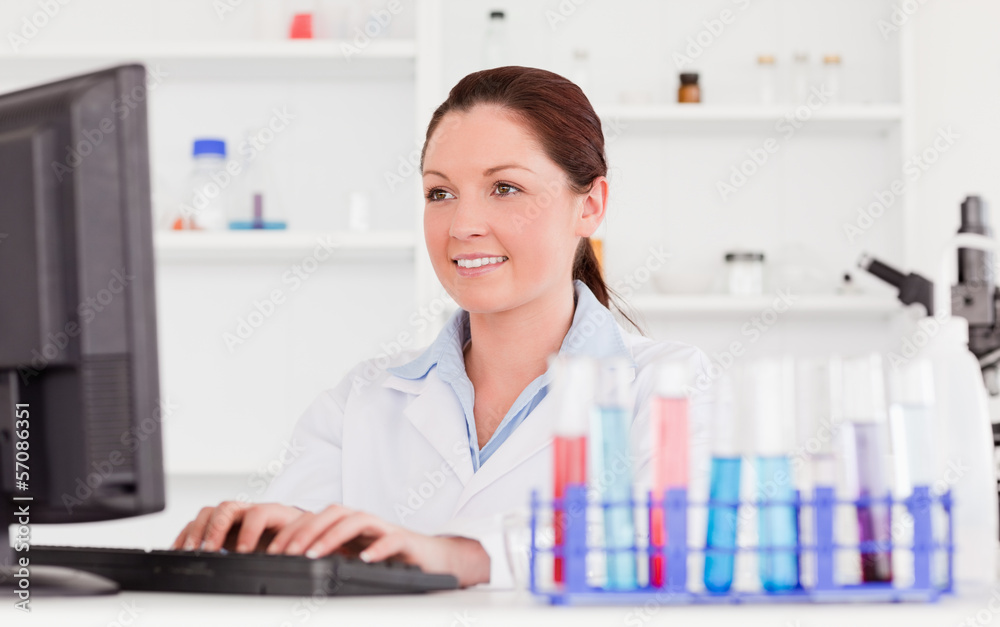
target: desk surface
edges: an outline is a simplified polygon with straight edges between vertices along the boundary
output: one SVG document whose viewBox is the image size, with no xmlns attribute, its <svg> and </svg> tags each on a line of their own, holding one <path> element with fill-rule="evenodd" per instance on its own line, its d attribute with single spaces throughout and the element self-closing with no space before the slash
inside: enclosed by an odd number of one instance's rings
<svg viewBox="0 0 1000 627">
<path fill-rule="evenodd" d="M 565 608 L 547 606 L 520 593 L 470 590 L 404 597 L 297 598 L 157 593 L 130 593 L 94 598 L 35 598 L 30 616 L 13 609 L 13 601 L 5 599 L 0 610 L 0 624 L 18 626 L 39 625 L 65 627 L 122 625 L 184 627 L 199 625 L 238 625 L 242 627 L 294 627 L 300 625 L 349 625 L 462 627 L 568 625 L 578 626 L 601 625 L 648 626 L 659 625 L 728 625 L 780 627 L 858 627 L 864 625 L 885 625 L 949 627 L 968 624 L 973 625 L 1000 624 L 1000 592 L 990 607 L 991 598 L 987 593 L 963 599 L 946 599 L 936 604 L 778 605 Z"/>
<path fill-rule="evenodd" d="M 926 604 L 679 606 L 619 606 L 588 608 L 551 607 L 525 594 L 477 589 L 415 596 L 351 598 L 250 597 L 246 596 L 160 593 L 123 593 L 114 596 L 87 598 L 32 598 L 30 615 L 16 610 L 12 596 L 0 595 L 0 622 L 2 626 L 114 627 L 118 625 L 185 627 L 201 625 L 296 627 L 300 625 L 349 625 L 463 627 L 558 625 L 619 625 L 636 627 L 668 624 L 739 625 L 775 627 L 799 627 L 885 625 L 949 627 L 963 625 L 1000 624 L 1000 584 L 994 600 L 988 592 Z M 31 538 L 35 544 L 164 548 L 201 506 L 233 498 L 249 488 L 245 477 L 168 477 L 168 509 L 162 513 L 128 520 L 72 525 L 33 525 Z"/>
</svg>

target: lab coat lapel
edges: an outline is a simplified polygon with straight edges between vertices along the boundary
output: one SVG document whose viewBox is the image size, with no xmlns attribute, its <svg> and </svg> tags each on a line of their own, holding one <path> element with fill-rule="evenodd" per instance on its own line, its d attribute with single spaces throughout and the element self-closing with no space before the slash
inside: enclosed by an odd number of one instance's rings
<svg viewBox="0 0 1000 627">
<path fill-rule="evenodd" d="M 383 385 L 415 395 L 403 410 L 404 415 L 413 426 L 433 447 L 452 468 L 456 477 L 466 486 L 473 475 L 471 455 L 469 451 L 467 426 L 464 421 L 464 412 L 450 385 L 438 377 L 435 368 L 430 371 L 422 381 L 416 382 L 392 375 Z"/>
<path fill-rule="evenodd" d="M 456 505 L 456 513 L 475 495 L 492 484 L 519 465 L 552 443 L 554 418 L 551 413 L 552 409 L 552 395 L 546 395 L 519 426 L 512 432 L 508 438 L 490 457 L 473 476 L 466 486 Z"/>
</svg>

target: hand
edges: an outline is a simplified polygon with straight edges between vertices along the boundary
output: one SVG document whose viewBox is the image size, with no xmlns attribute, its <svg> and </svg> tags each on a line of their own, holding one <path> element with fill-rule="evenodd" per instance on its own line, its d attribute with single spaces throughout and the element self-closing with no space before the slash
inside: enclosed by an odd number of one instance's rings
<svg viewBox="0 0 1000 627">
<path fill-rule="evenodd" d="M 258 546 L 262 539 L 266 542 L 269 531 L 278 531 L 304 514 L 304 510 L 275 503 L 255 504 L 238 501 L 226 501 L 215 507 L 206 507 L 201 510 L 196 518 L 185 526 L 172 545 L 173 549 L 217 551 L 225 545 L 228 550 L 231 546 L 235 551 L 246 553 L 263 548 Z M 237 529 L 235 541 L 232 536 Z"/>
<path fill-rule="evenodd" d="M 306 512 L 285 524 L 268 546 L 267 553 L 274 554 L 304 555 L 315 558 L 339 551 L 360 549 L 359 557 L 365 562 L 377 562 L 392 557 L 420 567 L 426 572 L 454 574 L 462 587 L 490 581 L 490 558 L 478 542 L 468 538 L 424 535 L 387 522 L 371 514 L 352 510 L 339 505 L 333 505 L 317 514 Z"/>
</svg>

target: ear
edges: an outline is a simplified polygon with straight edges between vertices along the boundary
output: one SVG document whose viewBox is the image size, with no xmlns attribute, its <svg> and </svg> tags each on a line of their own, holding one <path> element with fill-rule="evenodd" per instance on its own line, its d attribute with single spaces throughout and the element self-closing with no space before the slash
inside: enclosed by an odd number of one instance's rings
<svg viewBox="0 0 1000 627">
<path fill-rule="evenodd" d="M 590 192 L 583 197 L 577 221 L 576 236 L 589 237 L 595 233 L 603 221 L 606 213 L 609 189 L 609 185 L 606 176 L 599 176 L 594 181 Z"/>
</svg>

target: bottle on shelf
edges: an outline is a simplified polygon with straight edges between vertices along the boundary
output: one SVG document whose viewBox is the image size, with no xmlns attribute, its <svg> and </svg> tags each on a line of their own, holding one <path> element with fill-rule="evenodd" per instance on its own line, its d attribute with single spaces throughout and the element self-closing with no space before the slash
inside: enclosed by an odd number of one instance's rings
<svg viewBox="0 0 1000 627">
<path fill-rule="evenodd" d="M 489 13 L 483 51 L 483 69 L 489 69 L 507 65 L 509 61 L 508 29 L 505 12 L 501 10 L 494 10 Z"/>
<path fill-rule="evenodd" d="M 796 52 L 793 56 L 791 75 L 791 83 L 792 99 L 795 104 L 801 104 L 808 98 L 811 80 L 810 74 L 809 57 L 808 53 L 804 52 Z"/>
<path fill-rule="evenodd" d="M 186 202 L 182 204 L 180 212 L 173 225 L 174 230 L 192 229 L 197 230 L 225 230 L 232 191 L 231 187 L 232 175 L 226 171 L 226 145 L 224 140 L 204 138 L 193 141 L 193 169 L 190 177 Z"/>
<path fill-rule="evenodd" d="M 590 68 L 589 51 L 585 48 L 575 48 L 572 53 L 573 58 L 571 74 L 569 78 L 573 82 L 587 95 L 590 87 Z"/>
<path fill-rule="evenodd" d="M 678 103 L 701 103 L 701 90 L 699 84 L 699 77 L 698 73 L 690 72 L 680 73 L 680 85 L 678 91 Z"/>
<path fill-rule="evenodd" d="M 759 104 L 766 106 L 772 106 L 778 102 L 778 81 L 776 59 L 774 55 L 766 54 L 762 54 L 757 57 L 758 74 Z"/>
<path fill-rule="evenodd" d="M 839 54 L 828 54 L 823 57 L 823 81 L 825 90 L 828 94 L 829 104 L 843 104 L 843 77 L 842 60 Z"/>
</svg>

